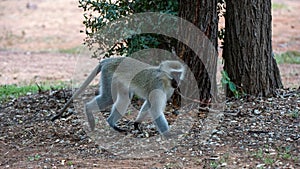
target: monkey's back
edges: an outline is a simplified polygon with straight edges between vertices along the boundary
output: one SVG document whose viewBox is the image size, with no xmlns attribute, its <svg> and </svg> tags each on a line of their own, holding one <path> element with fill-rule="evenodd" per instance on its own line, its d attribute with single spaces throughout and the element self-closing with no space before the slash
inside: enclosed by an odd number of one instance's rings
<svg viewBox="0 0 300 169">
<path fill-rule="evenodd" d="M 168 97 L 173 93 L 173 89 L 171 87 L 171 81 L 170 77 L 166 72 L 159 69 L 159 67 L 152 66 L 148 64 L 144 63 L 132 58 L 127 58 L 122 57 L 118 58 L 111 58 L 103 60 L 101 63 L 102 69 L 101 67 L 102 75 L 101 80 L 106 82 L 101 83 L 109 83 L 112 85 L 118 84 L 118 85 L 122 84 L 125 89 L 126 87 L 129 91 L 134 93 L 141 97 L 146 99 L 151 91 L 157 89 L 162 90 L 167 93 Z"/>
</svg>

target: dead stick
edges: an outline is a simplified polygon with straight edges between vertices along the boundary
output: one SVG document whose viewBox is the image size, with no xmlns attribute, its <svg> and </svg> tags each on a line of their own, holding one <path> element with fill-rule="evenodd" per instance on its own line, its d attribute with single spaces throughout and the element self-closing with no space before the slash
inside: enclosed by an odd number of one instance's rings
<svg viewBox="0 0 300 169">
<path fill-rule="evenodd" d="M 204 103 L 199 100 L 193 99 L 183 95 L 180 91 L 177 91 L 181 97 L 182 97 L 187 100 L 197 103 L 203 104 L 207 104 L 209 103 Z M 217 113 L 221 113 L 220 112 L 219 110 L 212 109 L 208 107 L 199 107 L 199 110 L 207 112 Z"/>
</svg>

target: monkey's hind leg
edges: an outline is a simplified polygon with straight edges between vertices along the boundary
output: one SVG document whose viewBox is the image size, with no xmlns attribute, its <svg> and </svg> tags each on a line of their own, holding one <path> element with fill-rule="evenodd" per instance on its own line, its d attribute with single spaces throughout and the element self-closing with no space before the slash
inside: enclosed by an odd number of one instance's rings
<svg viewBox="0 0 300 169">
<path fill-rule="evenodd" d="M 117 99 L 112 108 L 111 113 L 107 120 L 108 124 L 115 130 L 119 132 L 125 132 L 127 131 L 116 126 L 116 124 L 124 115 L 130 103 L 130 97 L 129 92 L 121 87 L 119 89 L 118 87 Z"/>
<path fill-rule="evenodd" d="M 85 105 L 84 108 L 84 110 L 88 123 L 91 130 L 92 131 L 94 131 L 95 127 L 95 119 L 92 112 L 90 111 L 89 110 L 87 105 Z"/>
<path fill-rule="evenodd" d="M 85 107 L 84 108 L 85 114 L 90 128 L 93 132 L 95 128 L 95 119 L 93 113 L 94 112 L 100 111 L 100 110 L 105 108 L 110 105 L 112 105 L 113 101 L 112 102 L 111 96 L 106 95 L 106 97 L 102 94 L 98 96 L 97 96 L 90 101 L 91 102 L 86 103 Z"/>
</svg>

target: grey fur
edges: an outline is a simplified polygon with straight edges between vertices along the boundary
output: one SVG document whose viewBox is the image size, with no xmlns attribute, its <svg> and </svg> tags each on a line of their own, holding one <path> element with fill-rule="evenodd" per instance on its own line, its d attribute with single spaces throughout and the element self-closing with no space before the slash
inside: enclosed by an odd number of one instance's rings
<svg viewBox="0 0 300 169">
<path fill-rule="evenodd" d="M 174 80 L 172 76 L 172 72 L 177 72 L 181 73 L 180 80 L 182 80 L 184 75 L 185 69 L 183 65 L 178 61 L 164 61 L 158 66 L 152 66 L 131 58 L 110 58 L 102 61 L 100 63 L 94 70 L 89 77 L 78 90 L 72 97 L 73 100 L 79 93 L 83 91 L 96 75 L 97 73 L 101 71 L 101 77 L 100 82 L 99 95 L 94 98 L 85 105 L 85 113 L 90 127 L 92 131 L 95 129 L 95 120 L 93 114 L 94 111 L 99 111 L 113 104 L 110 116 L 107 120 L 108 124 L 114 129 L 118 131 L 125 131 L 116 126 L 117 121 L 121 119 L 125 113 L 130 103 L 133 93 L 145 99 L 145 101 L 136 119 L 135 128 L 140 123 L 148 116 L 150 116 L 156 125 L 159 132 L 163 134 L 169 130 L 169 125 L 163 113 L 165 108 L 167 99 L 170 98 L 174 91 Z"/>
</svg>

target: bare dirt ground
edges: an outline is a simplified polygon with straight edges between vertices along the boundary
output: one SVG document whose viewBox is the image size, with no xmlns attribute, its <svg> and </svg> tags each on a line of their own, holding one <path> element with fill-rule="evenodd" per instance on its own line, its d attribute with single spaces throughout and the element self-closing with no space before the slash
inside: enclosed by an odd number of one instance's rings
<svg viewBox="0 0 300 169">
<path fill-rule="evenodd" d="M 226 168 L 300 168 L 299 131 L 300 94 L 299 90 L 282 90 L 275 98 L 245 98 L 228 103 L 228 110 L 222 122 L 213 135 L 206 143 L 200 142 L 199 129 L 195 125 L 189 135 L 175 148 L 151 157 L 143 158 L 126 158 L 114 155 L 110 152 L 102 148 L 100 144 L 88 137 L 81 124 L 82 118 L 73 115 L 53 123 L 49 121 L 50 116 L 59 110 L 70 95 L 70 91 L 55 91 L 26 96 L 0 105 L 0 168 L 214 168 L 214 166 L 222 166 Z M 7 84 L 32 83 L 46 81 L 53 83 L 60 81 L 69 81 L 74 74 L 77 62 L 77 56 L 68 51 L 79 49 L 85 35 L 78 32 L 84 29 L 82 22 L 82 12 L 78 7 L 77 1 L 73 0 L 25 0 L 1 0 L 0 8 L 0 85 Z M 275 53 L 281 53 L 287 51 L 300 51 L 300 19 L 299 14 L 300 4 L 299 0 L 273 0 L 277 4 L 282 4 L 282 7 L 273 10 L 273 48 Z M 285 87 L 299 87 L 300 81 L 300 65 L 292 64 L 281 64 L 279 66 Z"/>
</svg>

